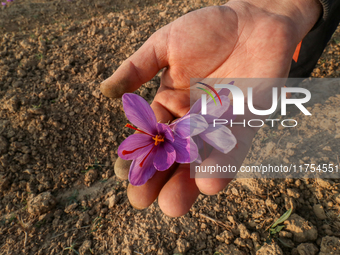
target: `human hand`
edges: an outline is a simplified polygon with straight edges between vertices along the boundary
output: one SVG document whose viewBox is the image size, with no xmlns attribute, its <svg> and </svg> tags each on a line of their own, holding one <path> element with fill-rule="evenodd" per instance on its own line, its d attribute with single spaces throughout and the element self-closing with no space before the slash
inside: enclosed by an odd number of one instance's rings
<svg viewBox="0 0 340 255">
<path fill-rule="evenodd" d="M 267 78 L 287 77 L 295 47 L 312 27 L 319 17 L 321 8 L 315 0 L 277 1 L 257 1 L 253 0 L 243 1 L 230 1 L 224 6 L 204 8 L 187 14 L 154 33 L 140 49 L 123 63 L 111 77 L 102 83 L 101 88 L 104 95 L 111 97 L 120 97 L 123 93 L 132 92 L 149 80 L 160 70 L 166 67 L 161 78 L 161 85 L 151 105 L 156 115 L 157 120 L 164 123 L 184 115 L 190 108 L 189 91 L 190 77 L 215 78 L 236 78 L 258 77 Z M 159 206 L 166 215 L 173 216 L 181 216 L 187 212 L 196 199 L 200 192 L 211 195 L 220 191 L 229 183 L 231 179 L 204 178 L 190 179 L 189 164 L 173 165 L 170 170 L 156 173 L 147 183 L 141 186 L 128 186 L 128 196 L 131 203 L 134 207 L 142 209 L 147 207 L 158 197 Z M 225 161 L 232 165 L 240 167 L 247 153 L 256 130 L 251 128 L 231 128 L 238 142 L 238 146 L 222 157 L 221 152 L 213 151 L 203 163 L 207 165 L 216 164 L 225 165 Z M 272 93 L 269 85 L 254 89 L 254 106 L 258 109 L 268 109 L 268 100 L 262 100 Z"/>
</svg>

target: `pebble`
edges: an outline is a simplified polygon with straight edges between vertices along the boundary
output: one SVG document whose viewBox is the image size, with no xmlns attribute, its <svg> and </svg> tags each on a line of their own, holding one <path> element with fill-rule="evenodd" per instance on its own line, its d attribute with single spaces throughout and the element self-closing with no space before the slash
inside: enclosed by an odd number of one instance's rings
<svg viewBox="0 0 340 255">
<path fill-rule="evenodd" d="M 316 204 L 313 206 L 313 210 L 318 219 L 323 220 L 327 219 L 327 217 L 324 210 L 323 206 L 320 204 Z"/>
</svg>

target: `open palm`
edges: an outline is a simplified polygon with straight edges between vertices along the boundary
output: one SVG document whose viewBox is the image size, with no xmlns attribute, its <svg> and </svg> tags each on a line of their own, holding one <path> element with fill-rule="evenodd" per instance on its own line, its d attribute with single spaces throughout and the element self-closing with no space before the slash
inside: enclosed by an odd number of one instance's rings
<svg viewBox="0 0 340 255">
<path fill-rule="evenodd" d="M 134 91 L 164 68 L 161 80 L 161 85 L 151 105 L 156 115 L 158 121 L 167 122 L 184 115 L 190 108 L 189 92 L 190 78 L 240 78 L 257 77 L 268 78 L 287 77 L 295 47 L 307 31 L 299 30 L 285 13 L 275 14 L 267 10 L 245 2 L 232 1 L 223 6 L 205 8 L 189 13 L 164 27 L 151 36 L 148 40 L 138 51 L 125 61 L 119 69 L 108 79 L 102 83 L 101 89 L 104 94 L 110 97 L 119 97 L 124 93 Z M 128 194 L 131 204 L 138 208 L 144 208 L 148 206 L 158 197 L 158 203 L 165 214 L 172 216 L 180 216 L 187 212 L 201 191 L 206 194 L 215 194 L 225 187 L 231 180 L 214 178 L 208 179 L 199 178 L 195 179 L 190 179 L 189 165 L 175 165 L 170 171 L 158 172 L 145 184 L 138 187 L 129 185 Z M 233 128 L 233 132 L 237 139 L 239 145 L 225 156 L 214 150 L 203 164 L 230 164 L 239 167 L 242 163 L 247 153 L 256 130 L 249 128 Z M 259 89 L 254 88 L 254 101 L 258 108 L 269 109 L 272 100 L 262 100 L 271 96 L 271 85 L 262 85 Z"/>
</svg>

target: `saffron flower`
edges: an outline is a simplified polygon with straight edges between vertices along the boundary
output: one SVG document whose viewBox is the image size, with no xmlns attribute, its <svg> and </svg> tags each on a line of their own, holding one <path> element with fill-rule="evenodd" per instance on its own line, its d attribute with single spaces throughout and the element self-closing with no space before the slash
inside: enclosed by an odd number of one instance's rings
<svg viewBox="0 0 340 255">
<path fill-rule="evenodd" d="M 230 129 L 224 125 L 216 125 L 214 128 L 213 123 L 214 119 L 224 119 L 228 120 L 236 118 L 232 113 L 232 107 L 230 104 L 230 99 L 228 98 L 229 90 L 227 89 L 221 89 L 218 93 L 222 102 L 222 105 L 215 105 L 213 98 L 208 98 L 207 103 L 207 115 L 202 115 L 207 123 L 208 123 L 208 127 L 202 132 L 201 132 L 194 137 L 193 138 L 199 149 L 203 148 L 203 143 L 206 142 L 219 151 L 225 154 L 231 151 L 235 146 L 237 142 L 235 137 L 232 133 Z M 188 113 L 189 115 L 198 114 L 201 112 L 201 97 L 193 105 Z M 201 164 L 201 158 L 199 155 L 196 161 Z M 215 95 L 214 99 L 217 100 L 216 95 Z M 191 121 L 191 125 L 194 123 Z"/>
<path fill-rule="evenodd" d="M 0 3 L 4 6 L 6 5 L 6 2 L 4 2 Z"/>
<path fill-rule="evenodd" d="M 133 160 L 129 173 L 129 180 L 132 185 L 139 186 L 145 184 L 157 171 L 163 171 L 169 169 L 174 162 L 181 163 L 190 163 L 196 160 L 198 156 L 198 148 L 190 136 L 190 132 L 196 135 L 203 131 L 207 128 L 207 124 L 202 116 L 196 114 L 193 117 L 199 125 L 195 128 L 190 129 L 190 124 L 187 117 L 176 121 L 172 128 L 166 124 L 157 122 L 154 112 L 148 103 L 141 97 L 135 94 L 129 93 L 123 95 L 122 100 L 125 113 L 130 122 L 137 127 L 127 124 L 126 126 L 140 132 L 130 136 L 122 142 L 118 149 L 118 156 L 125 160 Z"/>
</svg>

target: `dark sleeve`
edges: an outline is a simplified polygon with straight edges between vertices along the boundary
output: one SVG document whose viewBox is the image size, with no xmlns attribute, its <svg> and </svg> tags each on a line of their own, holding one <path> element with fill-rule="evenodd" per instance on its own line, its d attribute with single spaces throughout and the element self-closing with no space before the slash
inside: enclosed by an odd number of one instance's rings
<svg viewBox="0 0 340 255">
<path fill-rule="evenodd" d="M 306 36 L 303 40 L 301 46 L 299 57 L 297 62 L 293 61 L 290 70 L 289 77 L 293 78 L 304 77 L 309 77 L 312 72 L 328 42 L 331 38 L 334 32 L 339 24 L 340 18 L 340 0 L 319 0 L 323 7 L 323 13 L 319 20 L 310 32 Z"/>
</svg>

